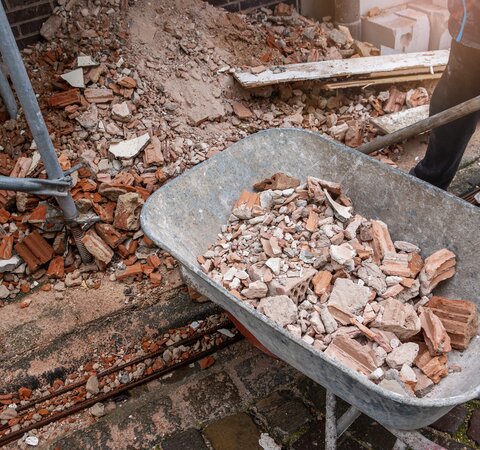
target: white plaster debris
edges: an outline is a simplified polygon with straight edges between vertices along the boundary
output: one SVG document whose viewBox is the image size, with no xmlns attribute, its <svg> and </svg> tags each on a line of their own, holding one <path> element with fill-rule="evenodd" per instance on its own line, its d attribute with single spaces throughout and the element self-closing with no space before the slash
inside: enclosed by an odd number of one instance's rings
<svg viewBox="0 0 480 450">
<path fill-rule="evenodd" d="M 109 148 L 109 152 L 113 154 L 117 158 L 132 158 L 139 154 L 150 141 L 150 137 L 148 133 L 146 133 L 138 137 L 117 143 L 111 144 Z"/>
<path fill-rule="evenodd" d="M 281 448 L 268 434 L 264 433 L 260 434 L 260 438 L 258 443 L 260 447 L 264 450 L 281 450 Z"/>
<path fill-rule="evenodd" d="M 80 67 L 85 67 L 98 66 L 99 64 L 98 62 L 94 61 L 92 57 L 90 56 L 84 56 L 82 55 L 77 57 L 77 66 Z"/>
<path fill-rule="evenodd" d="M 228 224 L 223 226 L 217 240 L 199 259 L 202 268 L 212 279 L 221 284 L 235 296 L 288 331 L 291 336 L 347 365 L 386 389 L 405 395 L 414 395 L 418 376 L 413 367 L 420 348 L 417 342 L 407 342 L 421 331 L 416 305 L 428 305 L 428 297 L 420 298 L 419 272 L 434 281 L 435 271 L 422 270 L 423 260 L 417 246 L 404 241 L 392 241 L 386 224 L 369 220 L 354 212 L 351 200 L 342 194 L 340 184 L 309 177 L 304 184 L 287 174 L 279 173 L 257 184 L 266 190 L 256 193 L 245 190 L 234 206 Z M 439 251 L 430 260 L 430 266 L 444 271 L 442 264 L 443 254 L 451 262 L 452 253 Z M 426 382 L 422 380 L 418 395 L 424 395 Z"/>
<path fill-rule="evenodd" d="M 83 69 L 79 68 L 61 75 L 61 78 L 66 81 L 73 87 L 78 88 L 85 88 Z"/>
</svg>

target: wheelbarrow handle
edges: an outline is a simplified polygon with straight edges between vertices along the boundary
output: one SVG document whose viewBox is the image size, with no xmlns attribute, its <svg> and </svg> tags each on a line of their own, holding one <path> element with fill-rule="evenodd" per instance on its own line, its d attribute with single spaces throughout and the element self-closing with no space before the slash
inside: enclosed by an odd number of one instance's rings
<svg viewBox="0 0 480 450">
<path fill-rule="evenodd" d="M 425 132 L 439 127 L 464 117 L 472 113 L 480 111 L 480 95 L 429 117 L 409 126 L 384 136 L 379 137 L 371 141 L 356 148 L 356 150 L 365 154 L 369 154 L 393 144 L 397 144 L 407 139 Z"/>
</svg>

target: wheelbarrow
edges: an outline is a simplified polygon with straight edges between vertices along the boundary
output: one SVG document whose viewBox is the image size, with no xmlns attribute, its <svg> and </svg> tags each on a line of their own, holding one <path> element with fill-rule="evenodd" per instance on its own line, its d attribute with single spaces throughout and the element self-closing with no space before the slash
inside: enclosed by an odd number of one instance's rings
<svg viewBox="0 0 480 450">
<path fill-rule="evenodd" d="M 336 142 L 324 138 L 318 134 L 297 129 L 272 129 L 249 136 L 167 184 L 150 196 L 142 211 L 141 220 L 143 230 L 157 245 L 171 253 L 180 262 L 186 283 L 226 310 L 269 352 L 298 370 L 327 389 L 326 449 L 335 449 L 337 435 L 344 432 L 361 412 L 376 420 L 399 438 L 395 448 L 406 448 L 400 441 L 412 448 L 441 448 L 424 438 L 420 433 L 411 431 L 430 425 L 454 407 L 480 396 L 480 338 L 474 338 L 468 349 L 462 353 L 455 351 L 449 354 L 449 362 L 461 366 L 461 372 L 451 374 L 439 383 L 426 398 L 414 398 L 387 391 L 300 340 L 295 339 L 283 328 L 245 304 L 204 274 L 197 263 L 197 256 L 204 253 L 227 221 L 234 203 L 243 189 L 250 189 L 254 183 L 279 171 L 285 171 L 300 179 L 313 176 L 341 183 L 345 192 L 352 200 L 357 211 L 367 217 L 385 221 L 394 239 L 414 242 L 428 255 L 446 246 L 457 255 L 457 274 L 435 292 L 440 295 L 471 300 L 480 305 L 478 250 L 480 246 L 480 209 L 452 195 Z M 335 395 L 353 406 L 339 421 L 335 420 Z"/>
</svg>

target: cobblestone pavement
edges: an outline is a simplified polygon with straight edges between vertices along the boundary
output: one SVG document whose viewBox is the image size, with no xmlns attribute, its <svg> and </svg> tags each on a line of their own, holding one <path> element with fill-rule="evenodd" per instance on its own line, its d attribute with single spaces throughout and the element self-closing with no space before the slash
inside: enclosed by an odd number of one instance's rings
<svg viewBox="0 0 480 450">
<path fill-rule="evenodd" d="M 257 450 L 267 449 L 316 450 L 324 447 L 324 418 L 325 390 L 292 368 L 259 352 L 243 341 L 215 355 L 216 364 L 203 372 L 196 365 L 177 372 L 169 378 L 153 382 L 106 406 L 107 415 L 85 429 L 69 433 L 49 444 L 48 448 L 69 449 L 111 448 L 120 449 L 151 448 L 166 450 Z M 431 427 L 421 430 L 423 434 L 448 449 L 480 449 L 480 400 L 456 408 Z M 393 447 L 395 438 L 376 422 L 362 415 L 340 440 L 339 450 L 362 449 L 385 450 Z M 339 415 L 349 406 L 340 400 Z"/>
</svg>

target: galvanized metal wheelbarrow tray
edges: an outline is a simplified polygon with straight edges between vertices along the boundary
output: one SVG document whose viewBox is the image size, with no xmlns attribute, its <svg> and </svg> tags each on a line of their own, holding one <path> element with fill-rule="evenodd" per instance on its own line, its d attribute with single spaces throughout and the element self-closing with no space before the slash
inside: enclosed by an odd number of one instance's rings
<svg viewBox="0 0 480 450">
<path fill-rule="evenodd" d="M 216 238 L 222 225 L 226 223 L 234 203 L 243 189 L 250 189 L 254 183 L 280 170 L 302 179 L 310 175 L 341 183 L 361 215 L 386 221 L 394 239 L 410 241 L 420 246 L 425 256 L 443 247 L 451 249 L 458 257 L 457 275 L 435 292 L 441 295 L 472 300 L 480 305 L 479 272 L 480 230 L 480 209 L 434 187 L 355 151 L 310 132 L 290 129 L 272 129 L 248 137 L 170 182 L 155 192 L 148 200 L 142 211 L 141 220 L 143 230 L 158 246 L 170 252 L 182 266 L 186 282 L 233 315 L 272 353 L 386 427 L 398 430 L 414 430 L 431 424 L 455 406 L 480 396 L 480 338 L 475 338 L 464 353 L 451 352 L 449 362 L 461 365 L 463 371 L 448 375 L 426 398 L 413 398 L 386 391 L 348 368 L 341 366 L 329 357 L 296 339 L 275 323 L 246 305 L 208 278 L 200 269 L 196 260 Z"/>
</svg>

